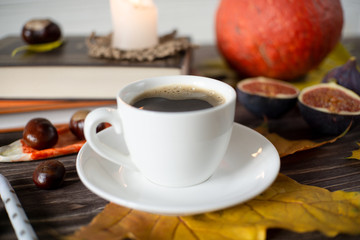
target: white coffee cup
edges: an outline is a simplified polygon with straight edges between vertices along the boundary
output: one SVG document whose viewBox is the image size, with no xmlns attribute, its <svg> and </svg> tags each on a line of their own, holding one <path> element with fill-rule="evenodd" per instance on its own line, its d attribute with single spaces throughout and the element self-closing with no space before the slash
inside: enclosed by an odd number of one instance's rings
<svg viewBox="0 0 360 240">
<path fill-rule="evenodd" d="M 233 88 L 227 84 L 217 80 L 203 77 L 187 75 L 156 77 L 133 82 L 121 89 L 117 96 L 117 109 L 107 108 L 99 108 L 89 113 L 85 120 L 84 132 L 87 142 L 93 150 L 101 156 L 117 164 L 139 172 L 149 180 L 157 184 L 169 187 L 184 187 L 198 184 L 207 180 L 215 172 L 226 152 L 231 136 L 235 112 L 236 94 Z M 220 95 L 224 98 L 224 103 L 211 108 L 193 111 L 177 112 L 160 112 L 140 109 L 130 105 L 135 98 L 147 90 L 175 84 L 181 86 L 190 86 L 208 91 Z M 100 141 L 96 133 L 96 127 L 103 122 L 109 122 L 117 134 L 122 134 L 129 153 L 120 152 L 120 144 L 116 149 L 107 145 Z"/>
</svg>

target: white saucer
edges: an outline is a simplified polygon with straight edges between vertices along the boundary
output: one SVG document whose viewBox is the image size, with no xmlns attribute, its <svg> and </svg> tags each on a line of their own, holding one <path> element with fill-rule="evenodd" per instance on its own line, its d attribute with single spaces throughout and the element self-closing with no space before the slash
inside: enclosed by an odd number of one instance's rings
<svg viewBox="0 0 360 240">
<path fill-rule="evenodd" d="M 83 146 L 78 155 L 76 164 L 78 175 L 86 187 L 99 196 L 114 203 L 134 209 L 165 215 L 184 215 L 195 214 L 217 210 L 235 205 L 251 199 L 261 193 L 270 186 L 277 176 L 280 168 L 280 158 L 274 146 L 265 138 L 254 130 L 234 122 L 233 131 L 230 144 L 225 157 L 214 175 L 204 183 L 190 187 L 182 188 L 170 188 L 159 186 L 150 182 L 137 172 L 131 171 L 102 158 L 93 151 L 87 143 Z M 111 127 L 99 133 L 104 142 L 111 144 L 119 140 L 123 141 L 122 136 L 115 133 Z"/>
</svg>

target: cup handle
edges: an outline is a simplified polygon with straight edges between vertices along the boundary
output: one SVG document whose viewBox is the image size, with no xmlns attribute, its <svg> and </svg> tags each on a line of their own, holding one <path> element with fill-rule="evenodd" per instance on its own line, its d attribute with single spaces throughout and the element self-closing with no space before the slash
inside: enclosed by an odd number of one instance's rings
<svg viewBox="0 0 360 240">
<path fill-rule="evenodd" d="M 96 133 L 96 129 L 99 124 L 103 122 L 107 122 L 111 124 L 114 128 L 117 134 L 122 134 L 122 124 L 120 116 L 118 114 L 116 109 L 110 108 L 99 108 L 92 111 L 86 116 L 84 124 L 84 134 L 87 142 L 93 150 L 101 156 L 117 164 L 119 164 L 129 169 L 138 171 L 135 165 L 132 161 L 129 155 L 121 152 L 101 142 L 97 134 Z"/>
</svg>

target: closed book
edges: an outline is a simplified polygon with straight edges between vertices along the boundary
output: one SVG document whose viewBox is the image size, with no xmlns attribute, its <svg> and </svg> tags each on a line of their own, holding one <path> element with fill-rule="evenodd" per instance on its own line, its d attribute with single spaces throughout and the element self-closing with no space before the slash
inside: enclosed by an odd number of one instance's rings
<svg viewBox="0 0 360 240">
<path fill-rule="evenodd" d="M 56 125 L 69 123 L 71 118 L 74 113 L 80 110 L 88 110 L 90 111 L 96 108 L 103 107 L 111 107 L 116 108 L 116 100 L 75 100 L 59 99 L 49 100 L 41 99 L 43 100 L 5 99 L 0 99 L 0 133 L 4 132 L 19 131 L 23 130 L 28 121 L 34 118 L 46 118 L 54 124 Z"/>
<path fill-rule="evenodd" d="M 63 45 L 56 49 L 46 52 L 33 52 L 25 51 L 19 52 L 14 56 L 11 55 L 14 49 L 25 44 L 20 37 L 9 36 L 0 40 L 0 98 L 5 99 L 114 99 L 120 88 L 127 84 L 140 79 L 158 76 L 188 74 L 189 72 L 191 56 L 191 50 L 183 51 L 173 56 L 155 60 L 150 62 L 130 61 L 126 61 L 89 57 L 86 43 L 86 37 L 82 36 L 77 36 L 65 37 Z"/>
</svg>

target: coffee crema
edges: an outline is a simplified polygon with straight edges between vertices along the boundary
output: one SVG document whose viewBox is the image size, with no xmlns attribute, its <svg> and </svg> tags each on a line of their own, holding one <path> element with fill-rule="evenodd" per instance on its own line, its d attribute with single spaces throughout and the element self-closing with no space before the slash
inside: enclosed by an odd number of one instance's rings
<svg viewBox="0 0 360 240">
<path fill-rule="evenodd" d="M 209 108 L 223 104 L 225 101 L 224 97 L 214 91 L 211 91 L 194 86 L 188 85 L 170 85 L 152 89 L 145 92 L 136 97 L 130 104 L 135 107 L 146 110 L 166 112 L 180 112 L 200 110 Z"/>
</svg>

